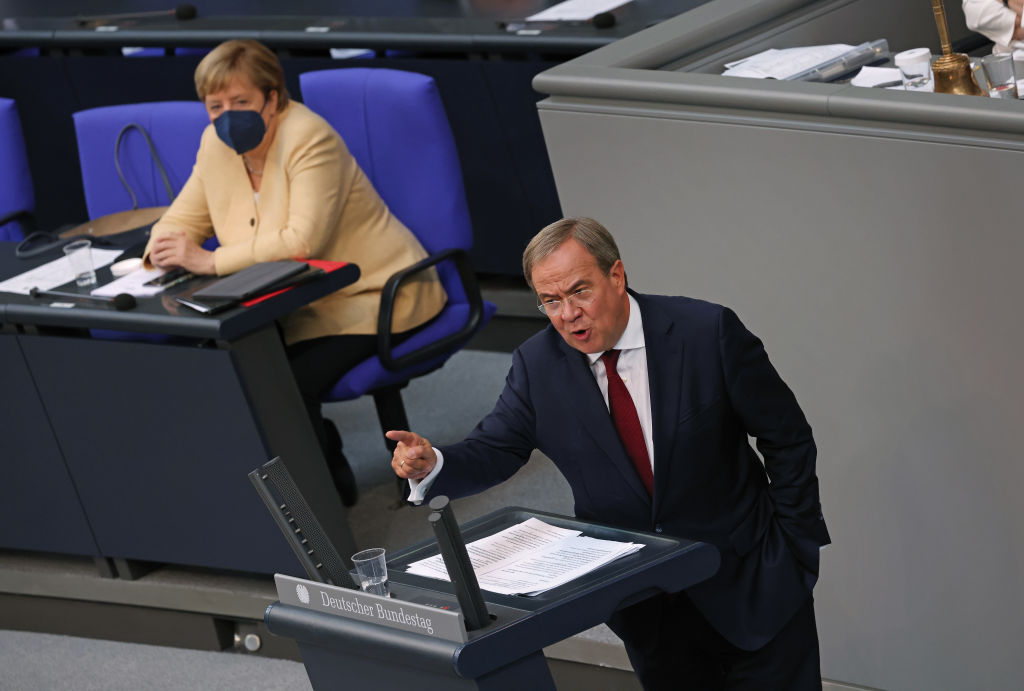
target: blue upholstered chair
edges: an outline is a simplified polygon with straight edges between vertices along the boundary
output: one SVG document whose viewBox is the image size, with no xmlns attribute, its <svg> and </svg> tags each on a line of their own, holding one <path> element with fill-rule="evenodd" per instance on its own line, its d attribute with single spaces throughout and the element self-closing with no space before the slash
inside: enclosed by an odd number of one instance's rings
<svg viewBox="0 0 1024 691">
<path fill-rule="evenodd" d="M 144 137 L 138 130 L 128 130 L 122 139 L 118 157 L 123 175 L 136 196 L 135 202 L 120 180 L 115 164 L 115 147 L 119 134 L 125 126 L 135 122 L 150 135 L 156 152 L 166 169 L 169 185 L 176 195 L 191 173 L 202 133 L 209 122 L 203 103 L 197 102 L 154 102 L 100 107 L 77 112 L 73 116 L 77 139 L 83 185 L 89 217 L 93 218 L 138 207 L 162 206 L 170 203 L 165 185 Z"/>
<path fill-rule="evenodd" d="M 34 195 L 22 130 L 14 100 L 0 98 L 0 181 L 0 240 L 10 241 L 21 240 L 33 226 Z"/>
<path fill-rule="evenodd" d="M 203 103 L 196 102 L 155 102 L 99 107 L 73 113 L 83 185 L 89 217 L 94 218 L 130 209 L 168 205 L 171 200 L 168 189 L 175 195 L 179 192 L 191 173 L 204 129 L 210 123 Z M 160 334 L 143 334 L 93 329 L 94 338 L 159 342 L 171 342 L 173 338 Z M 131 194 L 120 179 L 115 160 L 115 151 L 120 133 L 130 124 L 137 124 L 147 133 L 166 173 L 166 180 L 156 164 L 145 136 L 137 129 L 131 128 L 124 132 L 117 154 L 121 174 L 131 189 Z M 214 237 L 203 244 L 210 250 L 217 245 Z"/>
<path fill-rule="evenodd" d="M 300 85 L 304 103 L 327 120 L 338 132 L 391 211 L 414 233 L 431 256 L 418 264 L 393 276 L 385 286 L 379 321 L 378 355 L 360 364 L 340 379 L 327 396 L 328 401 L 350 400 L 369 393 L 374 396 L 382 429 L 409 429 L 399 390 L 413 378 L 438 368 L 493 316 L 496 306 L 482 300 L 467 256 L 472 244 L 472 230 L 457 153 L 448 121 L 433 78 L 419 74 L 379 68 L 348 68 L 300 74 Z M 413 336 L 396 347 L 391 347 L 389 329 L 393 300 L 400 283 L 418 271 L 435 264 L 449 299 L 441 313 Z M 389 449 L 395 444 L 385 439 Z"/>
</svg>

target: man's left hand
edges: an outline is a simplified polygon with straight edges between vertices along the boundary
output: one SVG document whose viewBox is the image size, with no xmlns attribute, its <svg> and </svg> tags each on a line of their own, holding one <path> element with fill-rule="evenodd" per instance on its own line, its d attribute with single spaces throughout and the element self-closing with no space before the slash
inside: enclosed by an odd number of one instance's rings
<svg viewBox="0 0 1024 691">
<path fill-rule="evenodd" d="M 195 274 L 215 274 L 214 253 L 206 250 L 188 238 L 183 231 L 175 231 L 161 235 L 154 240 L 149 256 L 150 260 L 156 267 L 167 269 L 181 267 Z"/>
</svg>

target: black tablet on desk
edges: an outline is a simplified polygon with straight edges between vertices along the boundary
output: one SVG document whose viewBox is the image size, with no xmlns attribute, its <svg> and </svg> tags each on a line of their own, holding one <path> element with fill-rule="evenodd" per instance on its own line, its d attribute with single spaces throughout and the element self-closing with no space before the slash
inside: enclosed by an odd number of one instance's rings
<svg viewBox="0 0 1024 691">
<path fill-rule="evenodd" d="M 216 314 L 251 299 L 302 283 L 325 273 L 323 269 L 308 265 L 303 261 L 284 261 L 256 264 L 226 278 L 207 284 L 202 284 L 175 296 L 177 302 L 205 314 Z M 235 278 L 249 272 L 244 281 L 232 282 Z"/>
<path fill-rule="evenodd" d="M 293 260 L 278 261 L 258 263 L 204 287 L 194 293 L 194 297 L 203 300 L 220 300 L 229 299 L 241 301 L 263 293 L 274 286 L 310 268 L 306 263 Z"/>
</svg>

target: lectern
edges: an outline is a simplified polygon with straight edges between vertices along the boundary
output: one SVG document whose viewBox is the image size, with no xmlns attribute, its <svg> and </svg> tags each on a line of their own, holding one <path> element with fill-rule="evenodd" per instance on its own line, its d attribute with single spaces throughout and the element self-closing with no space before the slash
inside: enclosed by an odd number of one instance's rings
<svg viewBox="0 0 1024 691">
<path fill-rule="evenodd" d="M 566 584 L 535 596 L 513 596 L 482 592 L 490 621 L 480 628 L 466 632 L 451 583 L 406 573 L 409 564 L 438 553 L 438 544 L 431 540 L 398 552 L 387 563 L 392 598 L 377 598 L 358 591 L 286 577 L 278 577 L 279 600 L 268 608 L 264 618 L 270 632 L 297 640 L 312 685 L 317 691 L 345 688 L 413 689 L 417 691 L 466 690 L 495 691 L 543 691 L 556 689 L 541 649 L 607 620 L 614 611 L 660 592 L 675 592 L 713 576 L 719 565 L 719 554 L 713 545 L 656 534 L 612 528 L 563 516 L 514 507 L 493 512 L 461 526 L 466 543 L 485 537 L 533 517 L 558 527 L 579 530 L 586 536 L 642 544 L 644 548 Z M 368 617 L 352 617 L 352 611 L 368 613 Z M 453 619 L 457 627 L 443 630 Z"/>
</svg>

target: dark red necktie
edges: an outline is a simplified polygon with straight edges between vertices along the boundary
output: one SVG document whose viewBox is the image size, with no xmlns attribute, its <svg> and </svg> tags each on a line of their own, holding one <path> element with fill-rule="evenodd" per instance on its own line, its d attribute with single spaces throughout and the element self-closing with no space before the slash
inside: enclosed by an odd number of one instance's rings
<svg viewBox="0 0 1024 691">
<path fill-rule="evenodd" d="M 625 449 L 649 494 L 653 495 L 653 474 L 642 428 L 633 399 L 616 370 L 616 366 L 620 350 L 608 350 L 601 357 L 605 367 L 608 383 L 608 399 L 612 420 Z"/>
</svg>

